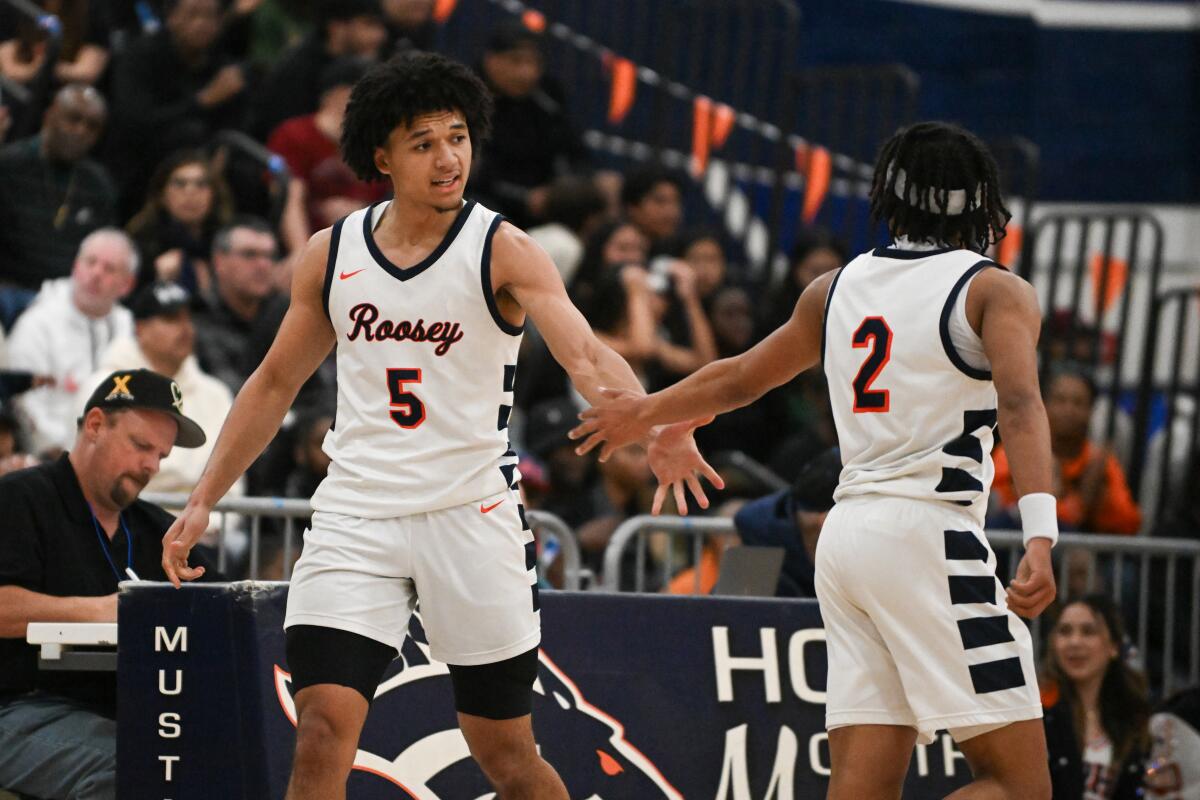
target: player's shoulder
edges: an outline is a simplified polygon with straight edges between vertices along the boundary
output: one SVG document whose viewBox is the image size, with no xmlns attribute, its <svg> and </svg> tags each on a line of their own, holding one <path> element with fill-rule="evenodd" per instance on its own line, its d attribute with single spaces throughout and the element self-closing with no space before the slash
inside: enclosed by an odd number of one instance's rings
<svg viewBox="0 0 1200 800">
<path fill-rule="evenodd" d="M 527 233 L 505 219 L 498 227 L 492 239 L 492 253 L 491 260 L 493 267 L 504 268 L 508 266 L 525 267 L 535 264 L 553 264 L 545 250 Z"/>
<path fill-rule="evenodd" d="M 1036 292 L 1029 282 L 1002 265 L 981 257 L 980 264 L 991 268 L 981 269 L 972 283 L 971 292 L 982 297 L 996 296 L 1001 299 L 1022 300 L 1036 299 Z"/>
</svg>

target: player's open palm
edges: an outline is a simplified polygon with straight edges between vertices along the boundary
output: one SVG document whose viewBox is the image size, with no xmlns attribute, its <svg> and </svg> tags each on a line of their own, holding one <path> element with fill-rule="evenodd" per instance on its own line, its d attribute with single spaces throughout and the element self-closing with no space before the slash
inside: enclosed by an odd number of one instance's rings
<svg viewBox="0 0 1200 800">
<path fill-rule="evenodd" d="M 1006 593 L 1008 607 L 1018 615 L 1031 619 L 1037 617 L 1056 597 L 1056 588 L 1048 541 L 1044 539 L 1032 539 L 1025 554 L 1018 565 L 1017 574 L 1010 582 Z"/>
<path fill-rule="evenodd" d="M 162 567 L 167 577 L 176 588 L 181 587 L 181 581 L 190 581 L 201 577 L 205 571 L 203 566 L 190 567 L 188 563 L 188 557 L 192 548 L 204 533 L 208 526 L 209 518 L 209 509 L 199 506 L 188 505 L 171 526 L 163 538 Z"/>
<path fill-rule="evenodd" d="M 583 422 L 570 432 L 570 438 L 574 440 L 584 439 L 576 449 L 576 454 L 583 455 L 602 445 L 599 461 L 606 461 L 613 451 L 627 445 L 648 440 L 652 429 L 650 425 L 640 421 L 638 411 L 646 396 L 628 390 L 604 388 L 600 390 L 602 395 L 601 401 L 579 414 Z"/>
<path fill-rule="evenodd" d="M 707 509 L 710 504 L 700 481 L 702 475 L 717 489 L 725 487 L 722 478 L 705 460 L 698 450 L 692 434 L 695 428 L 710 421 L 710 419 L 699 421 L 694 421 L 665 426 L 658 430 L 647 448 L 649 466 L 659 482 L 653 501 L 652 514 L 659 515 L 668 492 L 673 492 L 678 512 L 683 515 L 687 514 L 685 486 L 696 499 L 701 508 Z"/>
</svg>

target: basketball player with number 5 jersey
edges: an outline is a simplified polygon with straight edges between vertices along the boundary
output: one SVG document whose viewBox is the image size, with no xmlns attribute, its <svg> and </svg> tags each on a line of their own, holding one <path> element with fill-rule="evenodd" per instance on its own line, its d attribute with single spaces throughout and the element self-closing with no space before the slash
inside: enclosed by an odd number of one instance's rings
<svg viewBox="0 0 1200 800">
<path fill-rule="evenodd" d="M 830 799 L 899 798 L 915 743 L 931 743 L 937 730 L 948 729 L 971 766 L 975 780 L 950 797 L 1050 800 L 1050 781 L 1030 635 L 1018 616 L 1036 617 L 1056 596 L 1049 552 L 1057 537 L 1048 424 L 1038 388 L 1036 345 L 1042 318 L 1031 286 L 980 254 L 1002 235 L 1009 216 L 1000 199 L 995 161 L 977 137 L 954 125 L 930 121 L 901 130 L 880 150 L 870 197 L 872 215 L 887 224 L 893 241 L 810 283 L 788 322 L 747 353 L 713 363 L 664 391 L 646 397 L 612 388 L 572 434 L 583 453 L 602 444 L 601 459 L 658 425 L 721 413 L 746 404 L 818 363 L 826 374 L 843 463 L 834 509 L 828 514 L 816 550 L 816 589 L 826 630 L 829 660 L 826 715 L 831 757 Z M 982 531 L 983 516 L 993 472 L 990 456 L 996 424 L 1003 431 L 1020 497 L 1026 551 L 1007 591 L 995 576 L 996 559 Z"/>
<path fill-rule="evenodd" d="M 476 143 L 487 137 L 492 101 L 485 87 L 469 68 L 434 54 L 413 52 L 371 68 L 353 89 L 343 125 L 342 156 L 362 179 L 390 179 L 395 199 L 357 211 L 313 237 L 295 269 L 291 304 L 270 351 L 236 398 L 201 481 L 164 540 L 163 567 L 176 586 L 201 572 L 187 565 L 188 552 L 204 531 L 209 509 L 271 440 L 301 385 L 336 345 L 339 393 L 335 421 L 323 444 L 331 468 L 312 499 L 314 516 L 290 584 L 285 622 L 287 657 L 297 709 L 297 743 L 286 800 L 343 799 L 365 716 L 386 666 L 398 655 L 418 600 L 432 655 L 449 666 L 460 727 L 472 755 L 500 797 L 567 800 L 563 781 L 537 753 L 530 716 L 540 634 L 534 542 L 518 493 L 519 476 L 508 430 L 521 334 L 527 314 L 585 399 L 599 400 L 601 386 L 642 392 L 631 367 L 597 339 L 567 296 L 554 263 L 532 240 L 493 212 L 463 197 Z M 722 484 L 695 448 L 691 421 L 650 431 L 643 440 L 662 492 L 690 489 L 704 508 L 708 506 L 697 476 Z"/>
</svg>

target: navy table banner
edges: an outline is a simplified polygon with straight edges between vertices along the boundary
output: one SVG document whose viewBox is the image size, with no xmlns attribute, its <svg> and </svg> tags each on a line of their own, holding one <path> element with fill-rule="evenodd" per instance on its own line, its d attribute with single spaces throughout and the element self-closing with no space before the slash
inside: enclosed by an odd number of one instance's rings
<svg viewBox="0 0 1200 800">
<path fill-rule="evenodd" d="M 690 800 L 805 800 L 825 797 L 829 757 L 823 721 L 826 668 L 824 633 L 816 601 L 549 592 L 542 593 L 543 640 L 532 715 L 540 753 L 559 770 L 573 799 L 600 800 L 683 798 Z M 244 582 L 206 585 L 124 584 L 119 601 L 118 797 L 143 800 L 276 800 L 283 797 L 292 756 L 295 713 L 282 630 L 287 584 Z M 431 659 L 417 618 L 401 655 L 389 669 L 371 707 L 349 784 L 350 800 L 480 800 L 494 796 L 457 730 L 446 666 Z M 944 732 L 931 746 L 916 748 L 904 797 L 941 798 L 970 779 L 965 760 Z"/>
</svg>

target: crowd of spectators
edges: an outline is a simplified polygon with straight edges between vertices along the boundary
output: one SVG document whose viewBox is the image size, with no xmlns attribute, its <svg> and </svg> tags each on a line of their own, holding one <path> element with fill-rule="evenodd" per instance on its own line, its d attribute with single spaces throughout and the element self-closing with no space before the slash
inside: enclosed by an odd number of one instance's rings
<svg viewBox="0 0 1200 800">
<path fill-rule="evenodd" d="M 337 147 L 351 87 L 372 64 L 408 49 L 434 47 L 433 0 L 159 0 L 40 0 L 64 25 L 56 55 L 40 27 L 0 3 L 0 284 L 0 475 L 35 465 L 78 495 L 65 452 L 108 437 L 111 421 L 93 412 L 90 428 L 77 428 L 93 390 L 113 371 L 147 369 L 175 380 L 208 440 L 198 447 L 180 447 L 146 470 L 146 491 L 188 492 L 194 486 L 236 392 L 263 358 L 287 309 L 291 261 L 312 233 L 390 194 L 387 182 L 363 183 L 343 164 Z M 693 181 L 655 164 L 632 165 L 623 175 L 598 168 L 573 122 L 571 87 L 556 82 L 541 35 L 513 20 L 489 32 L 474 65 L 496 98 L 493 135 L 479 153 L 467 193 L 527 230 L 552 257 L 572 299 L 604 341 L 627 359 L 649 390 L 663 388 L 716 359 L 744 352 L 786 320 L 807 284 L 848 261 L 847 244 L 820 227 L 800 231 L 779 281 L 753 282 L 727 235 L 684 213 Z M 777 595 L 812 598 L 815 547 L 841 467 L 824 377 L 813 371 L 697 431 L 698 444 L 727 480 L 711 512 L 731 518 L 736 534 L 706 539 L 696 565 L 680 543 L 653 536 L 644 563 L 629 557 L 621 566 L 623 584 L 681 593 L 712 591 L 727 547 L 770 546 L 785 550 Z M 1121 610 L 1088 596 L 1057 605 L 1044 668 L 1046 720 L 1057 797 L 1133 797 L 1155 779 L 1149 700 L 1122 633 Z M 1061 315 L 1051 315 L 1043 335 L 1043 390 L 1049 419 L 1060 527 L 1065 531 L 1134 535 L 1152 524 L 1154 534 L 1194 538 L 1200 530 L 1200 507 L 1192 490 L 1148 522 L 1120 466 L 1127 440 L 1108 441 L 1097 422 L 1113 400 L 1098 396 L 1095 371 L 1111 365 L 1110 342 Z M 577 456 L 567 435 L 584 404 L 531 325 L 523 341 L 512 428 L 528 507 L 556 514 L 577 532 L 585 567 L 600 576 L 605 549 L 621 521 L 650 510 L 655 485 L 644 452 L 627 448 L 601 464 L 594 455 Z M 336 372 L 332 354 L 302 390 L 283 430 L 234 491 L 308 499 L 330 466 L 320 444 L 335 419 Z M 1017 528 L 1016 495 L 1000 432 L 989 526 Z M 227 131 L 236 131 L 282 158 L 291 174 L 285 191 L 252 150 L 231 146 Z M 286 575 L 280 531 L 268 525 L 262 530 L 261 577 Z M 1087 553 L 1075 553 L 1061 596 L 1082 597 L 1097 569 Z M 1196 723 L 1195 693 L 1167 708 Z M 106 583 L 92 593 L 111 600 L 105 563 L 92 559 Z M 242 575 L 246 562 L 233 547 L 229 573 Z M 1200 481 L 1200 459 L 1193 459 L 1183 485 Z M 546 560 L 548 581 L 561 580 L 561 564 Z M 154 561 L 141 553 L 138 571 L 153 574 Z"/>
<path fill-rule="evenodd" d="M 214 439 L 229 401 L 266 353 L 287 306 L 291 259 L 312 234 L 353 210 L 387 198 L 389 186 L 358 180 L 339 158 L 338 141 L 350 88 L 371 64 L 411 48 L 434 48 L 433 0 L 166 0 L 138 3 L 42 0 L 64 23 L 52 71 L 45 34 L 12 9 L 0 13 L 0 74 L 27 89 L 29 104 L 6 92 L 0 174 L 0 321 L 7 336 L 0 437 L 9 466 L 53 458 L 73 441 L 80 389 L 96 375 L 116 366 L 152 366 L 186 384 L 197 417 Z M 628 360 L 649 390 L 664 387 L 715 359 L 744 352 L 786 319 L 805 285 L 848 260 L 847 244 L 820 227 L 800 231 L 779 281 L 752 281 L 729 237 L 684 213 L 696 183 L 655 163 L 633 164 L 622 175 L 599 167 L 573 121 L 571 88 L 556 81 L 543 36 L 514 19 L 502 22 L 483 37 L 474 65 L 496 98 L 493 135 L 482 147 L 468 193 L 528 230 L 551 255 L 573 300 L 603 339 Z M 579 531 L 593 569 L 617 521 L 644 510 L 651 477 L 638 453 L 603 466 L 570 450 L 564 432 L 583 404 L 531 327 L 523 344 L 513 428 L 531 507 L 553 511 Z M 698 443 L 725 474 L 729 486 L 721 500 L 756 500 L 791 482 L 836 444 L 824 378 L 812 372 L 697 431 Z M 1089 434 L 1097 400 L 1093 377 L 1073 361 L 1095 353 L 1050 341 L 1045 390 L 1055 456 L 1060 522 L 1065 530 L 1136 533 L 1144 524 L 1111 443 Z M 306 497 L 322 468 L 308 446 L 337 403 L 332 357 L 306 385 L 279 439 L 248 474 L 244 489 L 250 493 Z M 1015 494 L 1001 444 L 990 523 L 1013 527 Z M 230 144 L 226 131 L 236 131 L 282 157 L 290 174 L 284 196 L 276 177 L 251 151 Z M 198 466 L 167 466 L 160 487 L 186 492 Z M 1173 509 L 1157 524 L 1178 526 L 1194 509 Z M 673 575 L 655 574 L 654 585 L 665 586 Z"/>
</svg>

